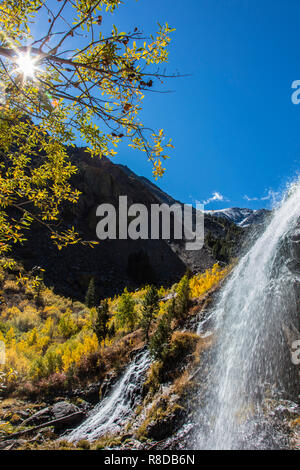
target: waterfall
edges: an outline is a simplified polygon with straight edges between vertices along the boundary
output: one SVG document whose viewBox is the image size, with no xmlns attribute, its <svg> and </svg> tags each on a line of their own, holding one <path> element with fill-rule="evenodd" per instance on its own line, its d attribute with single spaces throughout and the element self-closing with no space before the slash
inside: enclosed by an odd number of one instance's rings
<svg viewBox="0 0 300 470">
<path fill-rule="evenodd" d="M 140 396 L 141 386 L 146 372 L 150 364 L 150 357 L 148 351 L 143 351 L 137 355 L 135 359 L 131 362 L 117 383 L 113 387 L 111 393 L 98 404 L 92 411 L 90 416 L 77 428 L 68 435 L 68 440 L 74 442 L 84 439 L 92 441 L 104 435 L 116 432 L 124 427 L 137 405 Z"/>
<path fill-rule="evenodd" d="M 264 399 L 268 389 L 285 390 L 291 389 L 296 374 L 284 332 L 285 327 L 292 325 L 299 327 L 299 295 L 300 267 L 294 266 L 293 251 L 300 240 L 300 230 L 297 225 L 300 214 L 300 182 L 289 192 L 276 210 L 269 224 L 246 255 L 241 259 L 222 289 L 213 311 L 215 343 L 212 352 L 212 362 L 207 382 L 205 401 L 199 408 L 199 426 L 204 425 L 195 438 L 194 447 L 204 449 L 233 449 L 272 448 L 274 443 L 260 436 L 260 427 L 256 417 L 262 415 Z M 201 335 L 202 324 L 198 331 Z"/>
</svg>

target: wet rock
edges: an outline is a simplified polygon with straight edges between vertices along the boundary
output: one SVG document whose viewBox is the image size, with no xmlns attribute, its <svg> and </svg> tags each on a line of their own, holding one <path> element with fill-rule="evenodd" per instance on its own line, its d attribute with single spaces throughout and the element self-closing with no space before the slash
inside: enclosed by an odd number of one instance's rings
<svg viewBox="0 0 300 470">
<path fill-rule="evenodd" d="M 281 419 L 294 419 L 300 416 L 300 406 L 297 404 L 291 401 L 287 400 L 285 400 L 276 407 L 274 411 L 275 416 Z"/>
<path fill-rule="evenodd" d="M 132 360 L 137 356 L 140 354 L 141 354 L 147 350 L 147 346 L 146 345 L 144 346 L 143 347 L 132 350 L 130 354 L 130 360 Z"/>
<path fill-rule="evenodd" d="M 178 431 L 169 438 L 155 444 L 150 447 L 155 448 L 155 450 L 176 450 L 181 449 L 186 450 L 190 448 L 193 439 L 192 436 L 195 429 L 197 427 L 199 428 L 198 431 L 201 432 L 200 427 L 192 423 L 187 423 L 182 426 Z M 151 450 L 146 448 L 145 450 Z"/>
<path fill-rule="evenodd" d="M 133 439 L 129 439 L 121 445 L 120 450 L 128 450 L 126 449 L 135 450 L 143 450 L 145 446 L 144 444 L 137 440 Z"/>
<path fill-rule="evenodd" d="M 99 398 L 103 399 L 107 397 L 109 394 L 112 388 L 115 384 L 120 376 L 120 373 L 114 371 L 107 374 L 100 388 L 99 394 Z"/>
</svg>

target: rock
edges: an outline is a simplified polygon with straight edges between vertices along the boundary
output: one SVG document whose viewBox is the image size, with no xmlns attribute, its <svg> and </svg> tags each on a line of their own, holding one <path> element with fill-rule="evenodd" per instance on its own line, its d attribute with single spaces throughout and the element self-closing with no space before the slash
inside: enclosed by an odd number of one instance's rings
<svg viewBox="0 0 300 470">
<path fill-rule="evenodd" d="M 282 403 L 279 404 L 274 411 L 274 413 L 278 418 L 282 419 L 286 419 L 286 418 L 290 419 L 294 419 L 300 416 L 300 406 L 293 402 L 288 400 L 282 400 Z"/>
<path fill-rule="evenodd" d="M 93 384 L 91 384 L 83 389 L 76 389 L 72 394 L 73 397 L 81 398 L 89 403 L 93 404 L 97 404 L 99 401 L 100 392 L 101 382 L 97 382 Z"/>
<path fill-rule="evenodd" d="M 114 371 L 107 374 L 100 388 L 99 394 L 99 398 L 103 399 L 108 396 L 109 393 L 113 386 L 117 381 L 120 375 L 120 374 L 115 371 Z"/>
<path fill-rule="evenodd" d="M 20 410 L 19 409 L 18 414 L 22 419 L 26 419 L 30 417 L 30 413 L 26 411 L 22 410 Z"/>
<path fill-rule="evenodd" d="M 86 416 L 86 412 L 82 411 L 75 405 L 65 401 L 57 403 L 53 405 L 52 410 L 52 420 L 63 420 L 60 422 L 58 421 L 54 426 L 54 431 L 59 432 L 70 427 L 76 426 L 82 422 Z"/>
<path fill-rule="evenodd" d="M 53 419 L 59 419 L 72 414 L 75 413 L 79 412 L 80 410 L 77 406 L 72 404 L 65 401 L 61 401 L 53 405 L 52 410 Z"/>
<path fill-rule="evenodd" d="M 60 418 L 58 418 L 57 422 L 55 422 L 51 425 L 54 425 L 54 432 L 59 432 L 63 430 L 65 430 L 69 428 L 72 428 L 80 424 L 86 417 L 86 413 L 82 411 L 78 411 L 70 415 L 64 416 Z"/>
<path fill-rule="evenodd" d="M 51 415 L 51 409 L 50 407 L 46 407 L 25 420 L 22 424 L 23 426 L 26 425 L 30 424 L 31 425 L 37 425 L 42 424 L 48 421 L 52 418 Z"/>
<path fill-rule="evenodd" d="M 179 413 L 176 416 L 172 415 L 162 420 L 153 422 L 147 426 L 147 436 L 155 440 L 159 441 L 166 438 L 170 436 L 179 430 L 182 424 L 184 415 Z"/>
<path fill-rule="evenodd" d="M 61 429 L 65 429 L 70 426 L 74 426 L 80 423 L 86 416 L 85 412 L 80 410 L 80 408 L 66 401 L 59 401 L 61 402 L 55 403 L 52 407 L 48 407 L 41 410 L 21 423 L 23 425 L 38 426 L 51 421 L 59 420 L 63 418 L 62 422 L 55 423 L 54 427 L 55 431 L 60 431 Z"/>
<path fill-rule="evenodd" d="M 77 406 L 82 410 L 86 412 L 90 410 L 92 407 L 92 405 L 86 401 L 81 398 L 77 398 L 76 403 Z"/>
<path fill-rule="evenodd" d="M 145 345 L 140 348 L 134 349 L 130 352 L 130 360 L 133 360 L 137 355 L 142 353 L 147 350 L 147 346 Z"/>
</svg>

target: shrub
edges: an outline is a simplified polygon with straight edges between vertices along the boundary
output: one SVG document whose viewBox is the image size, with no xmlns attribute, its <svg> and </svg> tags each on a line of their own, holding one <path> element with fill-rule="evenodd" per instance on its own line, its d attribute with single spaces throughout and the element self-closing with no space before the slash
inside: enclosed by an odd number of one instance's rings
<svg viewBox="0 0 300 470">
<path fill-rule="evenodd" d="M 158 391 L 161 384 L 177 378 L 182 372 L 182 366 L 188 362 L 189 355 L 194 354 L 195 356 L 192 362 L 195 363 L 198 346 L 202 344 L 203 340 L 196 334 L 189 332 L 176 331 L 173 334 L 168 346 L 160 356 L 155 357 L 159 359 L 151 365 L 147 378 L 144 384 L 144 392 L 150 394 L 151 397 Z M 207 347 L 209 344 L 204 341 L 203 348 Z M 180 382 L 177 385 L 179 390 Z"/>
<path fill-rule="evenodd" d="M 72 301 L 69 299 L 55 294 L 52 289 L 48 288 L 46 288 L 41 292 L 42 302 L 45 307 L 50 307 L 50 311 L 52 308 L 58 312 L 65 312 L 68 308 L 72 308 Z"/>
<path fill-rule="evenodd" d="M 46 378 L 62 370 L 63 363 L 62 358 L 60 353 L 51 348 L 47 351 L 45 355 L 37 358 L 33 364 L 31 370 L 31 376 L 35 379 L 39 379 Z"/>
<path fill-rule="evenodd" d="M 37 397 L 44 396 L 55 396 L 65 390 L 67 386 L 67 378 L 65 374 L 61 373 L 54 373 L 49 377 L 45 379 L 39 380 L 41 381 L 35 383 L 32 391 L 31 389 L 31 393 Z"/>
<path fill-rule="evenodd" d="M 146 394 L 151 397 L 158 391 L 162 382 L 162 376 L 163 378 L 162 372 L 163 364 L 161 361 L 157 361 L 152 363 L 148 372 L 147 378 L 143 385 L 143 392 L 144 396 Z"/>
<path fill-rule="evenodd" d="M 59 322 L 58 329 L 59 331 L 65 339 L 68 339 L 74 335 L 78 332 L 78 328 L 76 323 L 73 318 L 71 313 L 69 310 L 63 314 Z"/>
<path fill-rule="evenodd" d="M 26 332 L 36 327 L 40 324 L 40 320 L 39 313 L 35 308 L 29 305 L 28 305 L 23 309 L 25 310 L 21 311 L 11 319 L 11 324 L 17 329 L 22 332 Z"/>
<path fill-rule="evenodd" d="M 231 267 L 221 268 L 219 264 L 215 264 L 212 268 L 207 270 L 202 274 L 194 276 L 190 281 L 190 285 L 191 293 L 192 297 L 199 297 L 204 294 L 217 285 L 218 285 L 221 280 L 225 278 L 230 271 Z"/>
<path fill-rule="evenodd" d="M 77 448 L 84 450 L 90 450 L 90 445 L 89 441 L 85 440 L 79 440 L 77 444 Z"/>
<path fill-rule="evenodd" d="M 193 353 L 198 343 L 201 339 L 196 333 L 177 331 L 173 333 L 171 341 L 168 349 L 165 355 L 164 360 L 164 366 L 165 370 L 177 368 L 179 364 L 186 360 L 187 355 Z"/>
</svg>

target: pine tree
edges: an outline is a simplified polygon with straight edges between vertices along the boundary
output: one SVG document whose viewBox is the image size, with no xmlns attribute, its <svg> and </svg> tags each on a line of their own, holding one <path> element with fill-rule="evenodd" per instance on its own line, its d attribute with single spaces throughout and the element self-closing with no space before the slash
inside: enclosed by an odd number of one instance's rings
<svg viewBox="0 0 300 470">
<path fill-rule="evenodd" d="M 169 317 L 171 322 L 175 317 L 176 315 L 176 298 L 174 297 L 168 302 L 167 307 L 167 314 Z"/>
<path fill-rule="evenodd" d="M 96 313 L 97 311 L 97 315 L 93 325 L 93 330 L 97 337 L 99 344 L 104 340 L 108 334 L 109 309 L 108 301 L 104 299 L 97 308 Z"/>
<path fill-rule="evenodd" d="M 134 327 L 135 323 L 135 303 L 131 295 L 126 288 L 121 296 L 117 310 L 117 322 L 120 328 L 127 328 L 132 331 Z"/>
<path fill-rule="evenodd" d="M 146 341 L 148 342 L 149 338 L 149 332 L 151 325 L 153 319 L 158 310 L 159 306 L 159 297 L 158 292 L 155 286 L 151 285 L 152 286 L 148 287 L 143 301 L 142 308 L 142 315 L 141 326 L 143 330 Z"/>
<path fill-rule="evenodd" d="M 86 294 L 85 303 L 88 308 L 92 308 L 96 306 L 96 302 L 95 285 L 95 281 L 92 277 L 89 283 L 88 289 Z"/>
<path fill-rule="evenodd" d="M 208 232 L 206 236 L 206 242 L 209 247 L 212 247 L 214 244 L 215 240 L 213 235 L 211 231 L 209 229 Z"/>
<path fill-rule="evenodd" d="M 227 262 L 229 261 L 230 255 L 230 249 L 226 243 L 227 242 L 224 242 L 220 251 L 220 261 Z"/>
<path fill-rule="evenodd" d="M 165 314 L 161 319 L 155 332 L 152 336 L 150 340 L 149 348 L 151 356 L 156 360 L 163 360 L 170 344 L 170 340 L 172 335 L 171 322 L 172 319 L 170 314 Z"/>
<path fill-rule="evenodd" d="M 215 243 L 214 243 L 212 251 L 213 255 L 213 256 L 216 260 L 220 260 L 221 243 L 219 239 L 216 239 Z"/>
</svg>

